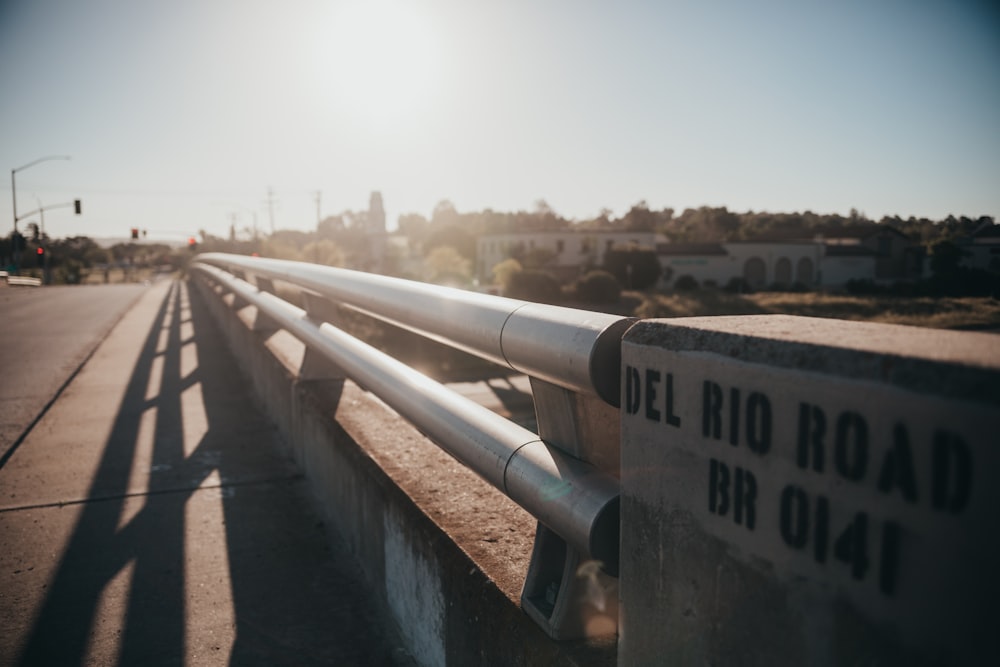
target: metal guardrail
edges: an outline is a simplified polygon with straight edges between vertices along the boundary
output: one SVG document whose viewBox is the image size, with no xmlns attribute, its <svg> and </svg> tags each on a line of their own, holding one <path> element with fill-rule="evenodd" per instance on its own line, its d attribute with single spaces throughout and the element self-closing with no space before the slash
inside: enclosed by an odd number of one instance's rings
<svg viewBox="0 0 1000 667">
<path fill-rule="evenodd" d="M 208 264 L 233 272 L 241 272 L 287 282 L 317 293 L 339 304 L 518 371 L 576 392 L 594 394 L 616 408 L 620 400 L 620 342 L 625 330 L 634 322 L 632 318 L 534 303 L 379 275 L 290 261 L 207 252 L 197 257 L 196 265 Z"/>
<path fill-rule="evenodd" d="M 0 280 L 11 286 L 40 287 L 42 283 L 41 279 L 32 277 L 20 276 L 12 276 L 7 273 L 9 272 L 0 272 Z"/>
<path fill-rule="evenodd" d="M 378 396 L 440 446 L 536 517 L 540 524 L 523 600 L 526 609 L 555 638 L 574 635 L 550 609 L 532 612 L 538 597 L 527 590 L 534 579 L 549 577 L 537 585 L 564 589 L 569 598 L 579 563 L 595 559 L 616 577 L 619 555 L 619 484 L 617 478 L 567 453 L 542 437 L 463 397 L 386 354 L 353 337 L 317 315 L 273 295 L 273 280 L 280 280 L 339 304 L 500 364 L 550 384 L 555 391 L 576 392 L 616 407 L 619 401 L 621 338 L 634 319 L 521 301 L 360 272 L 288 261 L 212 253 L 198 256 L 192 264 L 193 271 L 249 304 L 344 371 L 345 375 Z M 550 531 L 567 544 L 554 550 Z M 262 290 L 241 278 L 247 274 L 255 276 Z M 550 581 L 553 569 L 558 573 L 554 584 Z M 555 595 L 542 590 L 542 598 Z"/>
</svg>

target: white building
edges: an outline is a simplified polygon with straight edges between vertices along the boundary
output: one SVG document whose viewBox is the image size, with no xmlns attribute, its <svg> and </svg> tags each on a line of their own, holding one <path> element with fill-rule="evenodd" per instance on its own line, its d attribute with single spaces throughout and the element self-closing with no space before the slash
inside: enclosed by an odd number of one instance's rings
<svg viewBox="0 0 1000 667">
<path fill-rule="evenodd" d="M 798 283 L 810 288 L 820 285 L 821 266 L 825 247 L 817 242 L 774 243 L 754 242 L 727 242 L 714 244 L 671 243 L 660 246 L 658 252 L 664 271 L 661 281 L 664 286 L 672 286 L 680 276 L 691 275 L 699 284 L 712 283 L 721 287 L 735 279 L 744 279 L 753 289 L 771 285 L 789 286 Z"/>
<path fill-rule="evenodd" d="M 536 251 L 546 251 L 550 256 L 545 266 L 561 280 L 570 281 L 588 269 L 602 267 L 606 251 L 614 247 L 632 244 L 640 247 L 655 248 L 664 271 L 659 284 L 671 288 L 680 276 L 689 276 L 702 285 L 708 283 L 723 287 L 733 279 L 743 279 L 753 288 L 802 286 L 809 289 L 842 287 L 851 280 L 890 282 L 920 277 L 922 258 L 919 248 L 900 232 L 888 226 L 871 224 L 815 230 L 818 235 L 809 239 L 798 238 L 710 243 L 669 243 L 663 235 L 652 232 L 600 230 L 574 230 L 528 231 L 484 235 L 477 240 L 476 276 L 482 282 L 491 283 L 493 266 L 511 257 L 525 257 Z"/>
<path fill-rule="evenodd" d="M 825 287 L 841 287 L 852 280 L 876 281 L 878 277 L 879 258 L 875 252 L 862 246 L 826 245 L 821 267 L 821 280 L 818 286 Z"/>
<path fill-rule="evenodd" d="M 985 223 L 975 230 L 969 239 L 958 245 L 964 253 L 961 263 L 966 267 L 1000 273 L 1000 225 L 989 223 Z"/>
<path fill-rule="evenodd" d="M 493 280 L 493 267 L 511 257 L 522 257 L 536 251 L 548 251 L 552 258 L 545 268 L 561 278 L 570 279 L 588 269 L 602 266 L 606 252 L 616 246 L 634 245 L 653 249 L 667 240 L 662 234 L 638 231 L 633 232 L 605 230 L 553 230 L 549 231 L 529 231 L 482 235 L 477 241 L 476 277 L 482 282 L 488 283 Z"/>
<path fill-rule="evenodd" d="M 841 286 L 850 280 L 874 280 L 876 273 L 876 253 L 861 245 L 832 245 L 818 239 L 813 241 L 789 242 L 729 242 L 714 244 L 667 243 L 656 248 L 664 271 L 660 283 L 665 287 L 671 287 L 682 276 L 691 276 L 701 285 L 712 283 L 722 288 L 732 280 L 743 279 L 752 288 L 757 289 L 771 286 L 788 287 L 798 284 L 810 289 Z"/>
</svg>

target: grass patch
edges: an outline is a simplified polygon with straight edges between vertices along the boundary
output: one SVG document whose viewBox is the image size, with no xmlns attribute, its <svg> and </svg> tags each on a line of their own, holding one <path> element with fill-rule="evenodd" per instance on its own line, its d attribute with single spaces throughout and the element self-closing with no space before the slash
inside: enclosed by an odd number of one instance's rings
<svg viewBox="0 0 1000 667">
<path fill-rule="evenodd" d="M 727 315 L 746 315 L 773 312 L 765 309 L 748 297 L 715 290 L 694 290 L 669 294 L 649 293 L 639 295 L 641 301 L 634 311 L 634 316 L 642 318 L 658 318 Z"/>
<path fill-rule="evenodd" d="M 779 314 L 879 322 L 944 329 L 1000 329 L 1000 301 L 990 298 L 969 297 L 915 298 L 883 296 L 858 296 L 818 293 L 761 293 L 749 295 L 730 294 L 722 291 L 705 289 L 688 292 L 668 294 L 651 293 L 638 295 L 640 302 L 635 311 L 636 317 L 649 318 L 730 315 Z"/>
</svg>

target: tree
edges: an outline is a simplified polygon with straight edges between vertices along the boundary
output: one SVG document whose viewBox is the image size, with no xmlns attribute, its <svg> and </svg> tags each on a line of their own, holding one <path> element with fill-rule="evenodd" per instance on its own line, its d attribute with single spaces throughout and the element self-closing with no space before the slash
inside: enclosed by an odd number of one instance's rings
<svg viewBox="0 0 1000 667">
<path fill-rule="evenodd" d="M 561 300 L 562 293 L 559 284 L 553 276 L 547 272 L 539 270 L 529 269 L 512 273 L 509 285 L 505 291 L 506 296 L 513 298 L 528 300 L 541 303 L 555 303 Z"/>
<path fill-rule="evenodd" d="M 461 256 L 470 260 L 474 260 L 476 255 L 476 238 L 470 232 L 456 224 L 439 227 L 435 226 L 426 237 L 423 248 L 425 252 L 429 252 L 438 247 L 447 246 L 459 252 Z"/>
<path fill-rule="evenodd" d="M 598 215 L 591 219 L 579 222 L 576 226 L 580 229 L 609 229 L 614 227 L 611 217 L 614 212 L 610 209 L 605 207 L 600 210 Z"/>
<path fill-rule="evenodd" d="M 81 262 L 84 267 L 90 267 L 95 264 L 102 264 L 111 261 L 111 254 L 108 249 L 102 248 L 91 238 L 84 236 L 75 236 L 60 240 L 56 240 L 52 243 L 53 257 L 72 257 Z M 169 256 L 169 247 L 166 252 Z"/>
<path fill-rule="evenodd" d="M 728 211 L 727 207 L 713 208 L 707 206 L 696 209 L 686 209 L 672 226 L 678 231 L 678 237 L 688 241 L 709 242 L 715 242 L 735 238 L 739 233 L 742 221 L 740 215 Z M 765 223 L 760 227 L 773 227 L 779 223 L 775 218 L 765 218 Z M 801 225 L 798 219 L 795 224 Z"/>
<path fill-rule="evenodd" d="M 271 238 L 261 241 L 259 254 L 263 257 L 296 261 L 302 261 L 302 255 L 298 248 L 285 242 Z"/>
<path fill-rule="evenodd" d="M 649 209 L 645 200 L 642 200 L 631 207 L 629 211 L 622 217 L 622 222 L 626 230 L 633 231 L 652 231 L 656 228 L 657 216 Z"/>
<path fill-rule="evenodd" d="M 564 226 L 563 222 L 558 215 L 544 199 L 538 199 L 535 203 L 534 218 L 535 216 L 535 224 L 540 228 L 555 228 Z"/>
<path fill-rule="evenodd" d="M 662 268 L 655 251 L 651 249 L 629 246 L 623 248 L 619 247 L 613 248 L 605 253 L 603 268 L 617 278 L 619 282 L 628 289 L 642 290 L 654 286 L 662 273 Z"/>
<path fill-rule="evenodd" d="M 432 214 L 431 221 L 432 225 L 453 225 L 457 223 L 459 219 L 459 215 L 453 203 L 448 200 L 441 200 L 435 207 Z"/>
<path fill-rule="evenodd" d="M 525 251 L 520 258 L 520 260 L 525 269 L 543 269 L 550 265 L 557 256 L 556 252 L 550 248 L 536 247 Z"/>
<path fill-rule="evenodd" d="M 508 258 L 495 265 L 492 269 L 492 273 L 494 278 L 494 282 L 502 287 L 505 292 L 508 290 L 511 282 L 512 275 L 523 270 L 521 263 L 517 260 L 513 258 Z"/>
<path fill-rule="evenodd" d="M 620 299 L 621 291 L 621 286 L 617 279 L 609 272 L 601 270 L 595 270 L 587 273 L 577 281 L 574 291 L 577 299 L 587 303 L 614 303 Z"/>
<path fill-rule="evenodd" d="M 272 241 L 282 243 L 296 248 L 300 250 L 307 244 L 317 239 L 316 233 L 297 230 L 282 229 L 274 232 L 269 238 Z"/>
<path fill-rule="evenodd" d="M 302 254 L 304 261 L 329 266 L 343 266 L 343 255 L 339 247 L 331 240 L 325 238 L 318 241 L 312 242 L 305 245 L 302 250 Z"/>
<path fill-rule="evenodd" d="M 328 216 L 321 221 L 317 226 L 317 236 L 322 239 L 328 239 L 333 240 L 346 229 L 346 225 L 343 214 L 342 215 Z"/>
<path fill-rule="evenodd" d="M 432 283 L 463 285 L 468 284 L 471 278 L 471 269 L 472 263 L 453 247 L 449 246 L 438 246 L 427 255 L 424 261 L 424 266 L 427 280 Z"/>
<path fill-rule="evenodd" d="M 946 276 L 954 275 L 958 271 L 962 257 L 967 253 L 952 242 L 943 240 L 933 244 L 930 249 L 930 267 L 933 275 Z"/>
<path fill-rule="evenodd" d="M 674 283 L 674 289 L 680 291 L 690 291 L 698 289 L 699 285 L 698 281 L 694 277 L 689 274 L 684 274 L 677 278 Z"/>
<path fill-rule="evenodd" d="M 429 223 L 425 217 L 419 214 L 413 213 L 408 213 L 399 215 L 397 222 L 397 227 L 400 232 L 411 240 L 419 240 L 426 234 Z"/>
</svg>

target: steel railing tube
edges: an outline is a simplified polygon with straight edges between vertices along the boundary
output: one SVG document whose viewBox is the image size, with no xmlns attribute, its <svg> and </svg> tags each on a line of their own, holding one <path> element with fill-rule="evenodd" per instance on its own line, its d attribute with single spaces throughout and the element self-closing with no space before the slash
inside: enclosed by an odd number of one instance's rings
<svg viewBox="0 0 1000 667">
<path fill-rule="evenodd" d="M 597 395 L 615 407 L 619 404 L 620 346 L 621 333 L 635 320 L 619 316 L 535 303 L 367 273 L 304 263 L 219 253 L 198 255 L 198 262 L 284 281 L 323 295 L 342 305 L 464 351 L 577 392 Z M 613 344 L 602 343 L 613 338 Z"/>
<path fill-rule="evenodd" d="M 535 303 L 525 303 L 510 315 L 502 331 L 501 346 L 512 367 L 521 372 L 562 386 L 585 387 L 613 406 L 618 407 L 620 402 L 620 378 L 621 340 L 625 331 L 636 319 Z"/>
<path fill-rule="evenodd" d="M 499 489 L 578 550 L 604 562 L 608 568 L 617 568 L 619 483 L 613 477 L 542 442 L 536 434 L 463 397 L 417 371 L 327 323 L 319 323 L 309 318 L 306 311 L 215 268 L 196 262 L 195 269 L 259 309 L 286 330 L 342 368 L 348 376 L 381 399 L 458 460 Z"/>
<path fill-rule="evenodd" d="M 522 507 L 532 507 L 531 513 L 542 523 L 548 526 L 580 551 L 603 563 L 607 573 L 617 577 L 620 515 L 619 510 L 620 482 L 589 464 L 565 455 L 554 455 L 554 451 L 560 453 L 540 440 L 534 440 L 520 448 L 510 460 L 504 478 L 505 493 Z"/>
<path fill-rule="evenodd" d="M 207 263 L 227 269 L 239 269 L 249 273 L 287 282 L 325 296 L 340 305 L 488 359 L 501 365 L 508 366 L 500 345 L 500 333 L 509 314 L 524 302 L 461 290 L 363 272 L 291 261 L 218 253 L 198 255 L 198 263 Z"/>
</svg>

